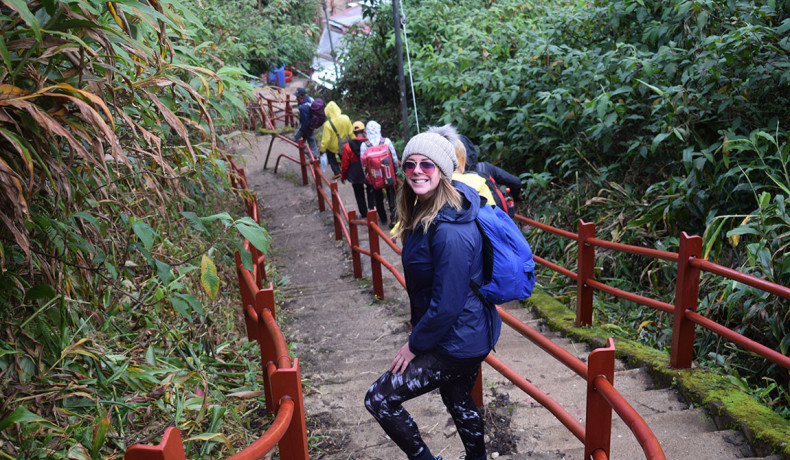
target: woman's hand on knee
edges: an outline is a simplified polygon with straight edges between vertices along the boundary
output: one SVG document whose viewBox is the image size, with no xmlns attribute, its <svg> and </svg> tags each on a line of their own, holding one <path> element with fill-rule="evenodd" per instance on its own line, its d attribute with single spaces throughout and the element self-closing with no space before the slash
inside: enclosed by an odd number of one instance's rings
<svg viewBox="0 0 790 460">
<path fill-rule="evenodd" d="M 410 351 L 408 341 L 396 354 L 389 368 L 390 372 L 403 374 L 409 364 L 414 358 L 416 355 Z"/>
</svg>

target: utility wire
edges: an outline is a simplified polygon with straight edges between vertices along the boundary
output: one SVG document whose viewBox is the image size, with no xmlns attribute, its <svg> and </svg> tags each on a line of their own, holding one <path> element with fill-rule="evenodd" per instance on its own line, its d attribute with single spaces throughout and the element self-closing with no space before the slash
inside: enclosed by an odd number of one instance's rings
<svg viewBox="0 0 790 460">
<path fill-rule="evenodd" d="M 415 94 L 410 58 L 408 39 L 406 28 L 406 17 L 404 11 L 403 2 L 399 2 L 401 11 L 400 14 L 400 19 L 402 27 L 404 34 L 404 42 L 406 49 L 407 61 L 410 84 L 414 108 L 414 114 L 418 134 L 420 131 L 419 118 L 417 110 L 416 98 Z"/>
</svg>

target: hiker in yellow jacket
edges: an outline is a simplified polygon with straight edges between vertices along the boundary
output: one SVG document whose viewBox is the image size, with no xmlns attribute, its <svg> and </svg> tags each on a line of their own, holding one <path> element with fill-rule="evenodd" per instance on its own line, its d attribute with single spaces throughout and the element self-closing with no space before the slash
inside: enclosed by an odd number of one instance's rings
<svg viewBox="0 0 790 460">
<path fill-rule="evenodd" d="M 341 168 L 338 162 L 337 156 L 342 146 L 352 133 L 352 125 L 348 116 L 343 114 L 340 108 L 334 101 L 330 101 L 326 106 L 324 110 L 327 119 L 323 126 L 320 150 L 322 154 L 326 154 L 328 162 L 334 174 L 333 180 L 339 178 L 341 173 Z"/>
</svg>

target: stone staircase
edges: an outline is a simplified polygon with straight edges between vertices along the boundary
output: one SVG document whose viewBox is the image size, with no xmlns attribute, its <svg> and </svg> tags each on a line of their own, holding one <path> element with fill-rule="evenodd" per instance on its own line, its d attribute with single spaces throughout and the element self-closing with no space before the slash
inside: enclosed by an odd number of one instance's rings
<svg viewBox="0 0 790 460">
<path fill-rule="evenodd" d="M 302 366 L 310 442 L 316 449 L 315 459 L 395 459 L 404 457 L 363 408 L 362 400 L 369 384 L 387 368 L 394 354 L 407 338 L 408 302 L 404 292 L 385 269 L 385 300 L 375 300 L 369 283 L 370 267 L 363 255 L 364 275 L 369 282 L 353 280 L 349 252 L 344 243 L 334 241 L 331 212 L 318 213 L 314 186 L 299 186 L 297 168 L 285 161 L 277 175 L 261 169 L 268 135 L 237 149 L 239 156 L 247 159 L 247 176 L 262 205 L 266 226 L 273 238 L 271 258 L 281 279 L 282 314 L 286 316 L 285 334 Z M 657 389 L 644 368 L 630 369 L 618 359 L 614 385 L 652 428 L 668 459 L 722 459 L 755 458 L 743 435 L 736 431 L 718 430 L 703 410 L 686 404 L 677 389 Z M 489 452 L 489 458 L 512 459 L 583 459 L 583 445 L 552 414 L 486 364 L 483 369 Z M 572 416 L 584 423 L 586 384 L 583 379 L 504 324 L 495 356 L 563 405 Z M 463 457 L 463 448 L 438 395 L 423 396 L 405 405 L 417 421 L 432 452 L 447 459 Z M 553 332 L 527 308 L 508 304 L 506 310 L 585 362 L 590 350 L 586 344 L 571 341 Z M 611 459 L 630 460 L 646 458 L 635 438 L 617 414 L 613 414 Z M 339 185 L 347 209 L 353 209 L 355 203 L 350 185 Z M 387 260 L 400 262 L 398 257 L 383 244 L 382 253 Z M 367 247 L 367 232 L 360 230 L 361 245 Z M 758 457 L 773 460 L 780 456 Z"/>
</svg>

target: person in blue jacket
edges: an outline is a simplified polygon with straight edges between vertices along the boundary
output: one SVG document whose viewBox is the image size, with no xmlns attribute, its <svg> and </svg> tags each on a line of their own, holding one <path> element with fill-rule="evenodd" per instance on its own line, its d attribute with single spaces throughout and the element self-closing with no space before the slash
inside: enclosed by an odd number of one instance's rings
<svg viewBox="0 0 790 460">
<path fill-rule="evenodd" d="M 450 178 L 457 165 L 454 146 L 440 134 L 427 132 L 413 137 L 404 149 L 401 167 L 405 175 L 405 181 L 399 192 L 397 210 L 401 225 L 396 235 L 403 239 L 402 260 L 410 303 L 412 331 L 407 341 L 396 354 L 388 369 L 369 389 L 365 399 L 366 408 L 409 459 L 434 460 L 433 456 L 421 437 L 415 422 L 402 405 L 406 401 L 438 389 L 465 447 L 467 460 L 485 459 L 484 423 L 471 395 L 482 362 L 492 349 L 499 335 L 501 320 L 494 306 L 477 296 L 470 286 L 470 280 L 480 284 L 483 280 L 482 238 L 475 222 L 480 205 L 480 197 L 475 190 Z"/>
<path fill-rule="evenodd" d="M 320 154 L 315 137 L 314 131 L 310 126 L 310 107 L 314 99 L 307 95 L 305 88 L 298 88 L 295 93 L 298 104 L 298 108 L 300 121 L 300 125 L 293 138 L 297 143 L 300 139 L 304 139 L 305 143 L 312 154 L 313 158 L 318 158 Z M 310 154 L 305 150 L 307 160 L 311 162 Z"/>
</svg>

